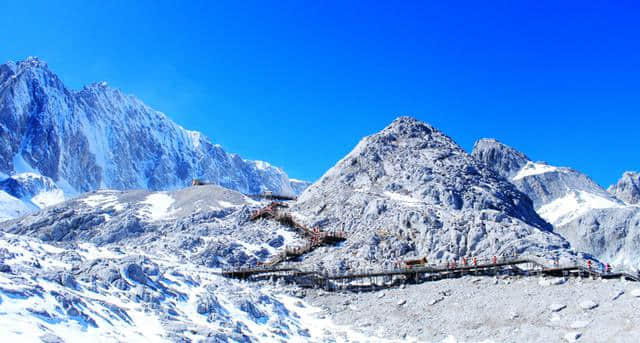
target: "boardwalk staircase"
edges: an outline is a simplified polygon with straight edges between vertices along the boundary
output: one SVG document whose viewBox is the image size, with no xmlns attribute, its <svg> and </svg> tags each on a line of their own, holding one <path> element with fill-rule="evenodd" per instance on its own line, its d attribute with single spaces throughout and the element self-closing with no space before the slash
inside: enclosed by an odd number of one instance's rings
<svg viewBox="0 0 640 343">
<path fill-rule="evenodd" d="M 346 234 L 342 231 L 324 231 L 317 227 L 310 228 L 299 222 L 289 213 L 281 211 L 281 209 L 289 208 L 287 204 L 273 201 L 264 208 L 254 211 L 249 220 L 256 221 L 261 219 L 272 220 L 289 227 L 293 229 L 305 238 L 305 244 L 298 246 L 287 246 L 283 251 L 276 255 L 270 260 L 261 264 L 264 266 L 274 266 L 284 261 L 297 258 L 312 251 L 317 248 L 324 245 L 334 245 L 346 240 Z"/>
</svg>

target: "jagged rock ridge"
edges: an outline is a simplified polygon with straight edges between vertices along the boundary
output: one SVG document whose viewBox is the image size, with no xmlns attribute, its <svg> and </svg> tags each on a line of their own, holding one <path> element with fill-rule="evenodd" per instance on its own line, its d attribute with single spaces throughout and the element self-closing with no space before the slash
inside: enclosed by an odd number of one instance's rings
<svg viewBox="0 0 640 343">
<path fill-rule="evenodd" d="M 505 145 L 494 139 L 480 139 L 475 143 L 472 154 L 477 159 L 484 162 L 494 170 L 507 178 L 510 178 L 516 175 L 530 160 L 527 156 L 509 146 Z"/>
<path fill-rule="evenodd" d="M 50 178 L 67 193 L 84 192 L 97 189 L 137 189 L 164 190 L 186 186 L 194 177 L 246 193 L 256 193 L 267 190 L 290 195 L 294 192 L 287 176 L 282 170 L 265 162 L 244 160 L 236 154 L 229 154 L 200 133 L 183 129 L 163 114 L 150 108 L 139 100 L 110 87 L 104 82 L 92 84 L 78 91 L 69 90 L 55 73 L 51 71 L 44 62 L 34 57 L 18 63 L 9 62 L 0 66 L 0 176 L 26 172 L 34 172 Z"/>
<path fill-rule="evenodd" d="M 629 171 L 624 173 L 622 177 L 616 185 L 612 185 L 607 189 L 613 195 L 629 204 L 640 204 L 640 173 L 636 172 L 631 172 Z"/>
</svg>

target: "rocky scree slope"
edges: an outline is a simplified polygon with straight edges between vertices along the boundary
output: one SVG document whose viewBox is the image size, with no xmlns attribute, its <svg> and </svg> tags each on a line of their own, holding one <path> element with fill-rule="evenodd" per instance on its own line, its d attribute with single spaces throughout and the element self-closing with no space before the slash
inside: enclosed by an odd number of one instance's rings
<svg viewBox="0 0 640 343">
<path fill-rule="evenodd" d="M 0 180 L 18 173 L 31 172 L 50 178 L 69 195 L 99 189 L 133 189 L 168 190 L 183 187 L 196 178 L 246 193 L 257 193 L 267 190 L 280 194 L 291 195 L 295 193 L 287 176 L 282 170 L 265 162 L 244 160 L 237 155 L 228 153 L 198 132 L 185 130 L 160 112 L 154 110 L 132 96 L 126 95 L 103 82 L 90 85 L 78 91 L 69 90 L 55 73 L 51 71 L 44 62 L 36 58 L 16 63 L 10 62 L 0 65 Z M 296 189 L 304 188 L 297 183 Z"/>
<path fill-rule="evenodd" d="M 341 247 L 321 249 L 310 255 L 309 263 L 321 264 L 328 268 L 346 269 L 352 264 L 375 266 L 391 263 L 410 256 L 427 256 L 431 259 L 449 259 L 464 256 L 488 256 L 499 254 L 551 251 L 567 252 L 569 245 L 565 240 L 550 231 L 551 226 L 537 215 L 529 198 L 504 179 L 468 154 L 446 135 L 429 125 L 411 117 L 400 117 L 379 133 L 363 138 L 355 148 L 301 195 L 293 209 L 299 219 L 313 226 L 319 226 L 327 230 L 344 230 L 349 238 Z"/>
<path fill-rule="evenodd" d="M 544 163 L 523 159 L 524 154 L 493 139 L 483 139 L 476 143 L 472 155 L 500 174 L 507 178 L 521 191 L 528 195 L 533 201 L 538 214 L 554 225 L 554 231 L 566 238 L 575 250 L 590 253 L 604 262 L 633 264 L 637 268 L 640 264 L 640 207 L 628 205 L 633 203 L 636 192 L 634 176 L 637 180 L 637 174 L 626 172 L 616 186 L 611 186 L 608 192 L 591 180 L 588 176 L 570 168 L 550 166 Z M 500 161 L 518 161 L 518 163 L 506 166 Z M 520 165 L 520 169 L 515 172 L 513 166 Z"/>
</svg>

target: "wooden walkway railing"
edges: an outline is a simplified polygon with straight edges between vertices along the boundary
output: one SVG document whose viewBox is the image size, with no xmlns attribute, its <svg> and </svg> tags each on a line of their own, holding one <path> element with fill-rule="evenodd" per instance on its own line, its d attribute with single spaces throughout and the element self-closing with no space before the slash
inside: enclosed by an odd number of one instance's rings
<svg viewBox="0 0 640 343">
<path fill-rule="evenodd" d="M 478 274 L 489 275 L 494 275 L 507 272 L 516 275 L 534 276 L 535 275 L 572 277 L 577 276 L 586 276 L 606 278 L 623 278 L 633 281 L 640 281 L 640 276 L 637 271 L 597 264 L 588 260 L 576 259 L 573 263 L 562 265 L 553 260 L 537 256 L 526 256 L 522 257 L 515 257 L 483 259 L 475 259 L 475 264 L 459 264 L 449 262 L 374 270 L 347 271 L 343 272 L 322 270 L 304 270 L 289 266 L 276 267 L 262 266 L 232 269 L 223 269 L 222 275 L 226 277 L 243 279 L 276 278 L 286 278 L 295 283 L 302 277 L 312 277 L 312 284 L 331 290 L 335 289 L 331 282 L 348 282 L 360 279 L 368 279 L 382 277 L 405 276 L 407 280 L 432 280 L 446 277 Z M 308 284 L 309 279 L 303 283 Z"/>
<path fill-rule="evenodd" d="M 318 247 L 325 245 L 335 244 L 346 240 L 346 236 L 344 232 L 340 231 L 323 231 L 316 227 L 310 228 L 296 221 L 290 213 L 282 213 L 278 210 L 289 206 L 278 202 L 272 202 L 263 208 L 253 212 L 250 218 L 251 222 L 261 219 L 269 219 L 274 220 L 284 225 L 292 228 L 299 232 L 305 239 L 305 244 L 298 246 L 289 246 L 279 253 L 273 256 L 270 260 L 261 263 L 262 266 L 274 266 L 291 258 L 299 257 L 314 250 Z"/>
</svg>

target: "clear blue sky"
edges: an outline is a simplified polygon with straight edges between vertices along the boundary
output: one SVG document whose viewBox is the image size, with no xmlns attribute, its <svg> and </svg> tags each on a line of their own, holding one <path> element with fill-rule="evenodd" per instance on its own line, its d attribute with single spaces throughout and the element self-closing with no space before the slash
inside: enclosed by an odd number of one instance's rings
<svg viewBox="0 0 640 343">
<path fill-rule="evenodd" d="M 247 158 L 266 160 L 285 169 L 291 177 L 314 180 L 355 146 L 360 137 L 378 131 L 399 115 L 412 115 L 439 127 L 469 151 L 478 137 L 494 137 L 527 153 L 531 158 L 582 170 L 605 186 L 617 180 L 624 170 L 640 170 L 640 8 L 631 1 L 545 1 L 403 2 L 402 6 L 391 2 L 309 1 L 109 1 L 48 2 L 0 0 L 0 59 L 20 60 L 30 55 L 40 56 L 73 89 L 101 79 L 136 96 L 187 128 L 202 131 L 218 144 Z"/>
</svg>

